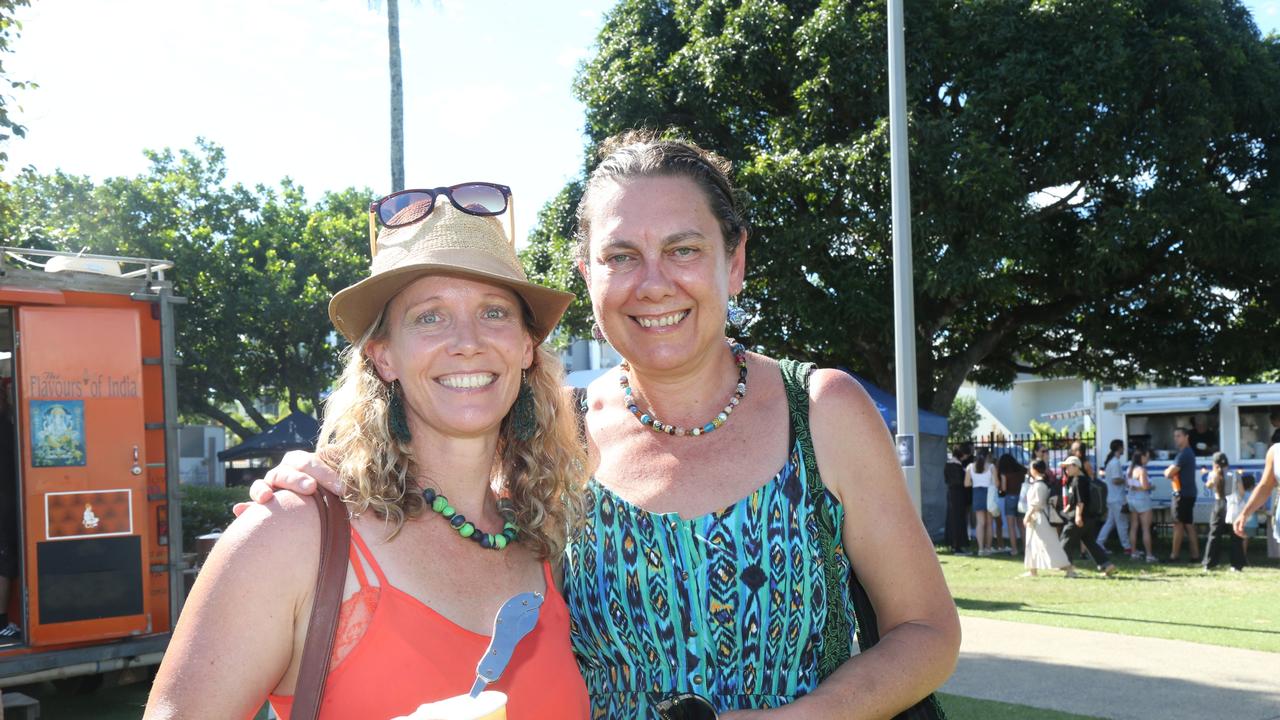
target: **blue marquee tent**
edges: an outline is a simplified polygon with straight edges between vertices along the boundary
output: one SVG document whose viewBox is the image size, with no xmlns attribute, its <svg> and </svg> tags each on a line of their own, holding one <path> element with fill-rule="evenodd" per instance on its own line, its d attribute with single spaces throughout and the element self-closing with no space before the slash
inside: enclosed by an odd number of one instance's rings
<svg viewBox="0 0 1280 720">
<path fill-rule="evenodd" d="M 870 396 L 891 432 L 897 433 L 896 402 L 896 396 L 855 373 L 845 371 L 857 380 Z M 927 435 L 934 435 L 946 438 L 948 431 L 948 419 L 931 411 L 919 409 L 919 433 Z"/>
</svg>

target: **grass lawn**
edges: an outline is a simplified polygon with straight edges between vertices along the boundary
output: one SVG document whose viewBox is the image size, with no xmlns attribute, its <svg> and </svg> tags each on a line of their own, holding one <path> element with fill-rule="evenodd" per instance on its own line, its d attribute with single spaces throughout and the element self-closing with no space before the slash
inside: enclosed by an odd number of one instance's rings
<svg viewBox="0 0 1280 720">
<path fill-rule="evenodd" d="M 1006 620 L 1164 638 L 1280 653 L 1280 618 L 1275 611 L 1276 598 L 1280 596 L 1280 562 L 1266 559 L 1264 540 L 1250 542 L 1249 565 L 1243 573 L 1228 573 L 1226 564 L 1206 575 L 1197 564 L 1149 564 L 1130 561 L 1122 555 L 1112 557 L 1121 571 L 1110 580 L 1095 572 L 1090 560 L 1076 561 L 1082 577 L 1066 580 L 1058 572 L 1046 571 L 1036 578 L 1018 578 L 1023 569 L 1022 557 L 996 556 L 977 558 L 951 555 L 949 550 L 939 549 L 939 558 L 960 613 Z M 1168 540 L 1157 541 L 1158 556 L 1168 556 Z"/>
<path fill-rule="evenodd" d="M 1027 718 L 1035 718 L 1039 720 L 1096 720 L 1091 717 L 1015 704 L 968 698 L 960 696 L 939 693 L 938 697 L 949 720 L 1023 720 Z"/>
</svg>

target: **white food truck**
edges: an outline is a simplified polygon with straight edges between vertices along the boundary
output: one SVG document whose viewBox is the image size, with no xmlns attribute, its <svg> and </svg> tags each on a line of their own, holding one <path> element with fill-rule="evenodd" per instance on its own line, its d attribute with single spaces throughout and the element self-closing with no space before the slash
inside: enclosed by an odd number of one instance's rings
<svg viewBox="0 0 1280 720">
<path fill-rule="evenodd" d="M 1113 439 L 1124 439 L 1128 453 L 1141 446 L 1153 451 L 1148 468 L 1154 485 L 1153 498 L 1159 506 L 1167 506 L 1171 496 L 1170 482 L 1162 475 L 1177 453 L 1173 431 L 1179 427 L 1189 428 L 1199 471 L 1196 481 L 1199 490 L 1195 516 L 1197 522 L 1208 522 L 1213 498 L 1204 488 L 1203 481 L 1213 453 L 1220 450 L 1226 454 L 1234 471 L 1251 474 L 1260 481 L 1266 453 L 1275 429 L 1270 421 L 1270 411 L 1280 407 L 1280 384 L 1244 385 L 1099 391 L 1096 395 L 1094 412 L 1099 450 L 1105 449 Z"/>
</svg>

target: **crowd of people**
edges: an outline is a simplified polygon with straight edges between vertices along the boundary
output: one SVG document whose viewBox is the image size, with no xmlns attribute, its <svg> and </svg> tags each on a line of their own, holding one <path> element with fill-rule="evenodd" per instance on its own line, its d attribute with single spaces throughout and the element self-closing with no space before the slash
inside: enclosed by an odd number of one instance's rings
<svg viewBox="0 0 1280 720">
<path fill-rule="evenodd" d="M 1073 442 L 1066 457 L 1051 464 L 1049 447 L 1038 443 L 1025 467 L 1012 452 L 1003 452 L 995 459 L 991 448 L 962 443 L 955 446 L 943 472 L 947 493 L 945 543 L 955 555 L 1018 555 L 1020 542 L 1028 577 L 1045 570 L 1061 571 L 1070 578 L 1077 575 L 1074 559 L 1081 551 L 1107 576 L 1117 572 L 1106 546 L 1114 533 L 1123 555 L 1136 562 L 1155 563 L 1153 483 L 1147 469 L 1151 451 L 1139 447 L 1126 455 L 1124 441 L 1112 440 L 1100 470 L 1095 468 L 1082 441 Z M 1165 562 L 1182 562 L 1182 546 L 1187 546 L 1189 560 L 1209 571 L 1219 567 L 1225 549 L 1231 572 L 1241 572 L 1246 564 L 1248 538 L 1243 525 L 1266 499 L 1253 474 L 1233 471 L 1224 452 L 1214 452 L 1209 466 L 1199 469 L 1192 444 L 1193 429 L 1179 427 L 1174 433 L 1178 453 L 1164 473 L 1172 488 L 1168 519 L 1173 532 L 1171 551 Z M 1214 495 L 1202 554 L 1193 511 L 1201 489 Z M 1280 456 L 1277 443 L 1269 454 L 1263 480 L 1273 484 L 1275 456 Z"/>
</svg>

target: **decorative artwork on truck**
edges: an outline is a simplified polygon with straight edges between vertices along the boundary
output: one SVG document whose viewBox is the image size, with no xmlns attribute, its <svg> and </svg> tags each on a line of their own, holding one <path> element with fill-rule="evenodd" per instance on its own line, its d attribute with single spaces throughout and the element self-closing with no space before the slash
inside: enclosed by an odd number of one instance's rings
<svg viewBox="0 0 1280 720">
<path fill-rule="evenodd" d="M 52 540 L 132 534 L 132 494 L 127 488 L 99 491 L 69 492 L 51 492 L 45 494 L 46 540 Z"/>
<path fill-rule="evenodd" d="M 84 402 L 80 400 L 31 400 L 30 405 L 32 467 L 86 466 L 84 410 Z"/>
</svg>

